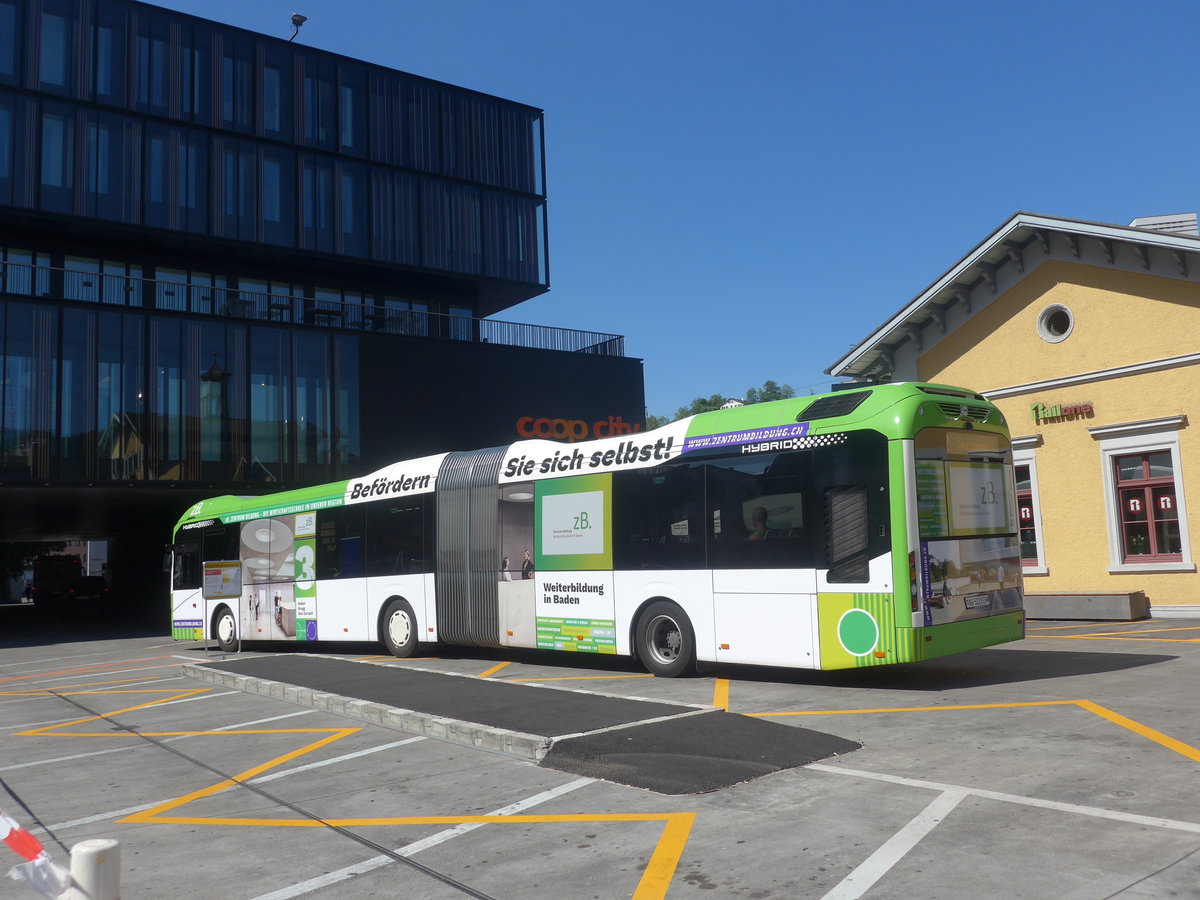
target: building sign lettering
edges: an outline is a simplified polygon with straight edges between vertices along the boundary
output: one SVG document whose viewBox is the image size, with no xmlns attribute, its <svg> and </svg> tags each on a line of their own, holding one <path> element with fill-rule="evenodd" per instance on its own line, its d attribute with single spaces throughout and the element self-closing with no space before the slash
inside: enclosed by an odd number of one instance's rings
<svg viewBox="0 0 1200 900">
<path fill-rule="evenodd" d="M 1085 402 L 1068 405 L 1059 404 L 1047 405 L 1040 402 L 1034 402 L 1030 408 L 1033 420 L 1038 424 L 1061 421 L 1067 421 L 1094 416 L 1094 408 L 1091 402 Z"/>
<path fill-rule="evenodd" d="M 526 416 L 517 420 L 515 427 L 516 433 L 523 438 L 538 438 L 560 440 L 569 442 L 633 434 L 641 432 L 641 425 L 625 422 L 620 415 L 607 417 L 590 424 L 584 420 Z"/>
</svg>

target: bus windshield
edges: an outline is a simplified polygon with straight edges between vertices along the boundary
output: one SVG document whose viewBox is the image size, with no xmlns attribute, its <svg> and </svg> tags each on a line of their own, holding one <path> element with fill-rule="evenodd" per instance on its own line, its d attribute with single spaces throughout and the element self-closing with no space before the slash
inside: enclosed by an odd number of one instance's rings
<svg viewBox="0 0 1200 900">
<path fill-rule="evenodd" d="M 920 566 L 917 575 L 922 617 L 926 625 L 980 617 L 1019 608 L 1023 605 L 1010 443 L 1003 435 L 957 429 L 927 428 L 915 437 L 915 469 L 920 545 Z"/>
</svg>

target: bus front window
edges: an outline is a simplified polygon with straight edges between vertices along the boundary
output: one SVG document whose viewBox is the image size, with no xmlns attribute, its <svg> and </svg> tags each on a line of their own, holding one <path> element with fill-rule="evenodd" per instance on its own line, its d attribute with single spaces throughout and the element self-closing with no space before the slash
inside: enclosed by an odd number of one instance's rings
<svg viewBox="0 0 1200 900">
<path fill-rule="evenodd" d="M 1022 607 L 1023 599 L 1010 444 L 1003 436 L 986 432 L 931 427 L 920 432 L 915 439 L 915 470 L 920 546 L 915 575 L 921 610 L 926 625 L 983 617 Z"/>
</svg>

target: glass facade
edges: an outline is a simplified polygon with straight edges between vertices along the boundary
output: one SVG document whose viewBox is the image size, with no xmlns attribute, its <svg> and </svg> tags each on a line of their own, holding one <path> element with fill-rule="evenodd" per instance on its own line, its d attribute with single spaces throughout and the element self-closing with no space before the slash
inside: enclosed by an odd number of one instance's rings
<svg viewBox="0 0 1200 900">
<path fill-rule="evenodd" d="M 625 359 L 619 336 L 497 322 L 483 317 L 543 292 L 548 283 L 541 111 L 533 108 L 128 0 L 0 0 L 0 485 L 174 486 L 207 492 L 254 491 L 344 478 L 406 456 L 503 440 L 521 416 L 563 409 L 590 419 L 619 414 L 634 422 L 642 413 L 640 361 Z M 572 385 L 546 382 L 547 364 L 600 387 L 581 401 Z M 468 390 L 496 391 L 467 416 L 459 408 Z"/>
<path fill-rule="evenodd" d="M 547 284 L 541 112 L 530 107 L 125 0 L 0 0 L 0 205 L 324 253 L 541 287 Z M 14 178 L 14 169 L 35 168 L 34 177 Z"/>
<path fill-rule="evenodd" d="M 390 291 L 340 287 L 336 281 L 295 281 L 208 270 L 0 245 L 0 457 L 0 483 L 180 483 L 279 485 L 328 481 L 361 471 L 364 445 L 373 447 L 372 466 L 404 453 L 403 448 L 361 432 L 367 422 L 388 420 L 386 409 L 364 414 L 363 381 L 387 385 L 386 395 L 426 381 L 439 368 L 461 373 L 489 365 L 477 356 L 482 347 L 567 351 L 577 358 L 623 357 L 623 343 L 617 336 L 479 320 L 450 296 L 437 305 Z M 441 410 L 418 413 L 426 437 L 432 435 L 430 416 L 448 416 L 441 391 L 422 390 Z M 536 382 L 545 363 L 536 354 L 525 359 Z M 514 389 L 522 404 L 536 400 L 536 395 Z M 371 359 L 363 358 L 363 342 L 376 342 Z M 450 346 L 467 355 L 447 361 Z M 479 384 L 500 378 L 489 372 Z"/>
<path fill-rule="evenodd" d="M 327 481 L 357 471 L 360 448 L 358 429 L 358 345 L 355 337 L 219 321 L 193 320 L 106 308 L 51 307 L 33 302 L 7 302 L 0 309 L 2 472 L 3 482 L 192 482 L 261 484 Z"/>
</svg>

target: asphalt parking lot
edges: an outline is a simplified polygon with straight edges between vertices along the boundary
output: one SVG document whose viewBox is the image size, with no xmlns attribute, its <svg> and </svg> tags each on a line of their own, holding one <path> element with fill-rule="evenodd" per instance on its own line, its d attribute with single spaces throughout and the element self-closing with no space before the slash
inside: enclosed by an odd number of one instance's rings
<svg viewBox="0 0 1200 900">
<path fill-rule="evenodd" d="M 654 679 L 621 660 L 471 650 L 400 661 L 369 645 L 325 647 L 326 656 L 395 668 L 717 709 L 783 726 L 816 730 L 862 747 L 705 792 L 671 794 L 556 769 L 523 758 L 184 674 L 185 667 L 231 659 L 155 635 L 41 634 L 0 617 L 0 780 L 0 810 L 28 825 L 60 862 L 72 844 L 89 837 L 115 837 L 122 843 L 122 898 L 230 898 L 346 897 L 634 898 L 687 897 L 797 898 L 986 897 L 1148 898 L 1200 896 L 1200 813 L 1196 803 L 1200 756 L 1200 619 L 1129 623 L 1031 623 L 1026 641 L 922 664 L 836 674 L 752 668 L 710 670 L 689 679 Z M 240 657 L 270 661 L 291 654 L 271 646 Z M 36 895 L 0 879 L 0 898 Z M 20 861 L 8 852 L 0 872 Z"/>
</svg>

